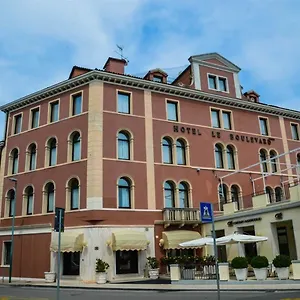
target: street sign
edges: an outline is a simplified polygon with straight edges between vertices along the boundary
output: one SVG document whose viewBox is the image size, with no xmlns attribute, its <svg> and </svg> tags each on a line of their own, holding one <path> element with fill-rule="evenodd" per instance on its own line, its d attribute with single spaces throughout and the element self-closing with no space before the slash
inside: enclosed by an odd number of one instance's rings
<svg viewBox="0 0 300 300">
<path fill-rule="evenodd" d="M 203 224 L 204 223 L 209 223 L 213 222 L 213 208 L 211 203 L 200 202 L 200 218 Z"/>
<path fill-rule="evenodd" d="M 59 226 L 60 228 L 60 232 L 64 232 L 64 219 L 65 209 L 63 208 L 55 207 L 55 215 L 54 230 L 55 232 L 59 232 Z"/>
</svg>

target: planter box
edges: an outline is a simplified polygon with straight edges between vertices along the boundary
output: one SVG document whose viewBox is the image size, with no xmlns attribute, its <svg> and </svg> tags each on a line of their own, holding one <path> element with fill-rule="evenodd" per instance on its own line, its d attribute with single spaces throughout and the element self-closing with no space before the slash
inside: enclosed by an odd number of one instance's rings
<svg viewBox="0 0 300 300">
<path fill-rule="evenodd" d="M 107 281 L 107 273 L 105 272 L 99 272 L 101 273 L 96 273 L 96 283 L 99 284 L 105 284 Z"/>
<path fill-rule="evenodd" d="M 247 280 L 248 270 L 247 268 L 242 268 L 244 269 L 234 269 L 236 277 L 237 280 L 239 281 L 243 281 Z"/>
<path fill-rule="evenodd" d="M 266 280 L 267 278 L 267 268 L 253 268 L 255 275 L 256 279 L 259 280 Z"/>
<path fill-rule="evenodd" d="M 150 279 L 158 279 L 159 277 L 159 269 L 149 269 L 149 275 Z"/>
<path fill-rule="evenodd" d="M 45 277 L 45 281 L 50 283 L 51 281 L 51 283 L 55 282 L 56 278 L 56 273 L 54 272 L 44 272 Z"/>
<path fill-rule="evenodd" d="M 219 277 L 221 281 L 228 281 L 229 279 L 229 263 L 219 263 Z"/>
<path fill-rule="evenodd" d="M 285 267 L 283 268 L 276 268 L 276 272 L 278 276 L 279 281 L 280 280 L 284 280 L 289 278 L 289 267 Z"/>
</svg>

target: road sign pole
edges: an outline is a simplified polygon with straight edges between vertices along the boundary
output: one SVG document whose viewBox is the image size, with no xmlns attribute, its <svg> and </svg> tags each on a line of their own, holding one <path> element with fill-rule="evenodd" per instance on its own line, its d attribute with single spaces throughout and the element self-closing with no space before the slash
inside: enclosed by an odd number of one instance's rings
<svg viewBox="0 0 300 300">
<path fill-rule="evenodd" d="M 58 254 L 57 276 L 57 289 L 56 300 L 59 300 L 60 294 L 60 268 L 61 252 L 60 254 L 61 246 L 61 224 L 62 214 L 62 210 L 59 210 L 59 224 L 58 241 Z"/>
<path fill-rule="evenodd" d="M 218 300 L 220 300 L 220 285 L 219 272 L 218 255 L 216 240 L 215 226 L 214 217 L 213 208 L 211 209 L 212 213 L 212 226 L 213 242 L 214 246 L 215 262 L 216 273 L 217 287 Z"/>
</svg>

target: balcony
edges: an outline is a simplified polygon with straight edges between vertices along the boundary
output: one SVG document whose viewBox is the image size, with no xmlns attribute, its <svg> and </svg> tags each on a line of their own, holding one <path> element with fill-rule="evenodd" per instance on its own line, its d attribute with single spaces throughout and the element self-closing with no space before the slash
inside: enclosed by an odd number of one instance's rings
<svg viewBox="0 0 300 300">
<path fill-rule="evenodd" d="M 164 209 L 163 210 L 163 220 L 164 226 L 165 228 L 171 225 L 179 225 L 177 226 L 182 227 L 185 225 L 193 225 L 193 227 L 199 226 L 200 222 L 199 209 L 193 208 L 166 208 Z"/>
</svg>

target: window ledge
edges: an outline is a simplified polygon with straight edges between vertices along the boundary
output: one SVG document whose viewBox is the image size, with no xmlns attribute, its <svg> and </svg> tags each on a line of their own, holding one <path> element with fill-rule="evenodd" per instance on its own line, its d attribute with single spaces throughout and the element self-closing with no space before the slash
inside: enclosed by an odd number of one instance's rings
<svg viewBox="0 0 300 300">
<path fill-rule="evenodd" d="M 9 265 L 0 265 L 1 268 L 9 268 L 11 266 Z"/>
<path fill-rule="evenodd" d="M 280 201 L 271 203 L 268 203 L 267 206 L 273 206 L 281 204 L 285 204 L 291 202 L 290 200 L 284 200 Z"/>
</svg>

